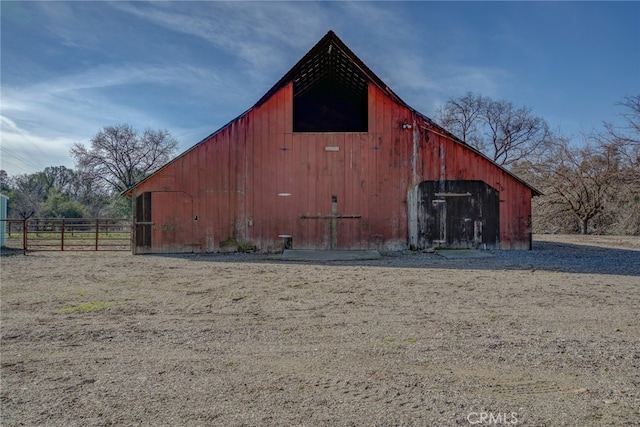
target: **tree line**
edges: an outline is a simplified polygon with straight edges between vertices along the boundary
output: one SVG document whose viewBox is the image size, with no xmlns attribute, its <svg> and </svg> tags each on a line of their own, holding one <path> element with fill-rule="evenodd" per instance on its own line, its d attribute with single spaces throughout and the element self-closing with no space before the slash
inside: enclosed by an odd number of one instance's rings
<svg viewBox="0 0 640 427">
<path fill-rule="evenodd" d="M 640 234 L 640 95 L 628 96 L 619 102 L 621 124 L 603 123 L 601 129 L 583 135 L 576 141 L 553 132 L 546 121 L 527 108 L 502 100 L 495 100 L 479 94 L 468 93 L 460 97 L 449 99 L 436 113 L 436 121 L 461 140 L 532 185 L 543 194 L 533 199 L 533 232 L 540 233 Z M 70 152 L 76 163 L 75 169 L 52 165 L 39 172 L 9 177 L 5 171 L 0 171 L 0 191 L 9 197 L 9 217 L 131 217 L 131 203 L 119 194 L 166 163 L 176 154 L 178 143 L 167 130 L 146 130 L 140 134 L 129 125 L 105 126 L 91 139 L 89 147 L 75 143 Z"/>
<path fill-rule="evenodd" d="M 106 126 L 91 138 L 89 147 L 75 143 L 71 149 L 71 154 L 75 160 L 76 168 L 72 169 L 62 166 L 50 166 L 39 172 L 9 177 L 5 170 L 0 171 L 0 192 L 9 197 L 8 208 L 8 218 L 76 218 L 89 217 L 126 218 L 131 216 L 131 202 L 121 196 L 121 192 L 135 184 L 170 160 L 177 152 L 178 142 L 168 131 L 147 129 L 141 134 L 126 124 L 114 126 Z"/>
</svg>

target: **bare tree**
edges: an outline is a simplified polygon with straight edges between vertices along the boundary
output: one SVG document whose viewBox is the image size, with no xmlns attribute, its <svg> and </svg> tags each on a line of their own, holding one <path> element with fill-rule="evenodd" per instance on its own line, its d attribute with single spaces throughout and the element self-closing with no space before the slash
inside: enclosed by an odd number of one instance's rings
<svg viewBox="0 0 640 427">
<path fill-rule="evenodd" d="M 581 233 L 586 234 L 590 231 L 594 221 L 603 217 L 614 199 L 617 179 L 619 172 L 619 157 L 614 149 L 608 149 L 588 143 L 581 147 L 577 148 L 572 147 L 567 140 L 560 140 L 555 143 L 553 148 L 545 160 L 531 165 L 544 194 L 540 200 L 545 212 L 544 221 L 551 222 L 564 217 L 568 214 L 577 221 Z"/>
<path fill-rule="evenodd" d="M 48 189 L 41 173 L 35 173 L 33 174 L 24 174 L 16 176 L 11 179 L 12 186 L 14 191 L 10 194 L 10 216 L 14 216 L 18 213 L 22 218 L 32 215 L 38 211 L 40 203 L 46 199 Z"/>
<path fill-rule="evenodd" d="M 550 133 L 548 125 L 545 120 L 532 114 L 530 109 L 523 107 L 517 108 L 511 103 L 503 101 L 493 101 L 488 104 L 485 111 L 484 118 L 488 132 L 487 154 L 497 163 L 506 166 L 525 159 L 530 159 L 539 155 L 549 147 L 550 139 Z"/>
<path fill-rule="evenodd" d="M 620 124 L 613 124 L 609 122 L 604 122 L 604 131 L 594 135 L 601 147 L 614 151 L 620 156 L 620 170 L 616 183 L 617 187 L 616 210 L 615 214 L 616 220 L 616 231 L 628 234 L 640 234 L 640 184 L 640 94 L 633 96 L 628 96 L 618 103 L 623 109 L 619 115 L 622 119 Z"/>
<path fill-rule="evenodd" d="M 145 130 L 141 136 L 129 125 L 106 126 L 91 139 L 90 149 L 81 144 L 76 144 L 72 147 L 71 152 L 75 159 L 78 170 L 88 178 L 102 183 L 111 189 L 120 192 L 125 190 L 138 182 L 163 165 L 171 159 L 177 150 L 178 143 L 167 130 Z"/>
<path fill-rule="evenodd" d="M 530 109 L 526 107 L 517 107 L 506 101 L 497 101 L 470 92 L 463 96 L 448 100 L 437 114 L 437 119 L 444 127 L 457 136 L 464 142 L 474 147 L 502 166 L 508 167 L 516 163 L 531 160 L 540 155 L 549 148 L 551 133 L 548 125 L 543 118 L 533 115 Z"/>
<path fill-rule="evenodd" d="M 468 91 L 466 95 L 456 98 L 449 99 L 440 109 L 437 114 L 439 123 L 450 132 L 457 136 L 466 143 L 473 146 L 481 151 L 485 150 L 481 129 L 483 119 L 482 115 L 486 105 L 492 101 L 490 99 Z"/>
<path fill-rule="evenodd" d="M 623 118 L 623 123 L 619 127 L 605 121 L 604 126 L 611 139 L 620 143 L 634 146 L 636 145 L 640 145 L 640 94 L 632 96 L 627 96 L 621 101 L 616 104 L 624 108 L 623 112 L 619 114 Z"/>
<path fill-rule="evenodd" d="M 464 96 L 447 101 L 438 113 L 438 119 L 445 128 L 498 163 L 505 166 L 545 194 L 532 200 L 535 232 L 582 232 L 640 234 L 640 132 L 640 95 L 628 96 L 617 104 L 623 109 L 617 124 L 605 122 L 602 130 L 583 137 L 583 144 L 575 144 L 563 138 L 552 135 L 543 119 L 532 114 L 531 110 L 505 101 L 495 101 L 469 92 Z"/>
<path fill-rule="evenodd" d="M 0 170 L 0 192 L 9 190 L 11 187 L 10 180 L 8 174 L 5 170 Z"/>
<path fill-rule="evenodd" d="M 637 182 L 640 178 L 640 95 L 628 96 L 622 101 L 616 104 L 624 108 L 619 115 L 622 119 L 622 123 L 617 125 L 608 122 L 604 122 L 604 132 L 599 132 L 596 136 L 602 145 L 615 146 L 623 158 L 623 160 L 632 173 L 628 178 Z"/>
</svg>

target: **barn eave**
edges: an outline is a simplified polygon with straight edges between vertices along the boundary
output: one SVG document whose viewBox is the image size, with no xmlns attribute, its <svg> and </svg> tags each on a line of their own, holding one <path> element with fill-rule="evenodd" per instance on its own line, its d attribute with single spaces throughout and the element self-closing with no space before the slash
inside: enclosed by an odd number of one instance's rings
<svg viewBox="0 0 640 427">
<path fill-rule="evenodd" d="M 136 187 L 142 184 L 172 164 L 188 154 L 264 103 L 291 82 L 298 93 L 302 93 L 328 73 L 332 73 L 339 79 L 351 90 L 362 90 L 363 83 L 375 85 L 392 100 L 396 103 L 406 108 L 421 119 L 426 125 L 423 129 L 443 136 L 462 145 L 497 167 L 529 189 L 532 196 L 540 196 L 541 192 L 473 147 L 469 145 L 436 123 L 432 119 L 412 108 L 397 95 L 347 47 L 333 31 L 330 31 L 305 55 L 271 88 L 250 108 L 176 157 L 156 171 L 138 183 L 121 193 L 122 196 L 131 198 Z"/>
</svg>

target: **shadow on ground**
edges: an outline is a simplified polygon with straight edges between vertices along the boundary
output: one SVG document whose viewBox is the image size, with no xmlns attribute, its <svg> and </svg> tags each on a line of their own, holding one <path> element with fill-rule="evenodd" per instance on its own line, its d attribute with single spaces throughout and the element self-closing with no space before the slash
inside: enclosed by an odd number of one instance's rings
<svg viewBox="0 0 640 427">
<path fill-rule="evenodd" d="M 195 261 L 214 262 L 249 262 L 254 263 L 305 264 L 348 266 L 357 266 L 411 268 L 425 268 L 491 270 L 542 270 L 574 273 L 640 276 L 640 250 L 621 249 L 553 242 L 534 241 L 533 249 L 528 251 L 484 251 L 489 256 L 475 257 L 447 257 L 437 254 L 408 251 L 384 253 L 381 259 L 373 260 L 330 261 L 322 260 L 290 261 L 283 260 L 280 254 L 244 254 L 240 253 L 224 254 L 185 254 L 163 255 L 146 255 L 183 258 Z"/>
</svg>

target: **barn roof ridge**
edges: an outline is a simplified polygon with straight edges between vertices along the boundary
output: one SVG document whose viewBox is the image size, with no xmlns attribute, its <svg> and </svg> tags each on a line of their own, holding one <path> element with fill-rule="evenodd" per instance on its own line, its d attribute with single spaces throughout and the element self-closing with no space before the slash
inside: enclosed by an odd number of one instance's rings
<svg viewBox="0 0 640 427">
<path fill-rule="evenodd" d="M 406 106 L 409 106 L 383 82 L 332 30 L 329 30 L 297 63 L 256 102 L 254 107 L 258 107 L 271 97 L 276 92 L 293 80 L 294 80 L 298 73 L 313 71 L 305 69 L 305 66 L 317 59 L 318 55 L 326 57 L 330 55 L 333 47 L 340 51 L 367 79 L 396 101 Z"/>
<path fill-rule="evenodd" d="M 264 103 L 278 91 L 293 81 L 295 85 L 299 83 L 304 91 L 305 79 L 310 81 L 308 85 L 313 84 L 314 74 L 319 72 L 321 57 L 325 58 L 331 54 L 334 47 L 347 59 L 350 65 L 354 67 L 371 83 L 375 85 L 384 93 L 397 103 L 408 109 L 413 113 L 422 118 L 429 126 L 427 130 L 449 138 L 478 154 L 530 189 L 534 195 L 541 195 L 541 192 L 507 169 L 498 164 L 483 153 L 468 144 L 435 122 L 430 118 L 412 107 L 404 101 L 394 92 L 337 36 L 333 30 L 329 30 L 309 51 L 252 106 L 236 117 L 183 152 L 154 172 L 139 182 L 121 193 L 124 196 L 131 196 L 133 189 L 180 158 L 184 156 L 256 108 L 260 107 Z M 343 68 L 341 72 L 348 74 Z M 346 80 L 352 77 L 347 75 Z"/>
</svg>

